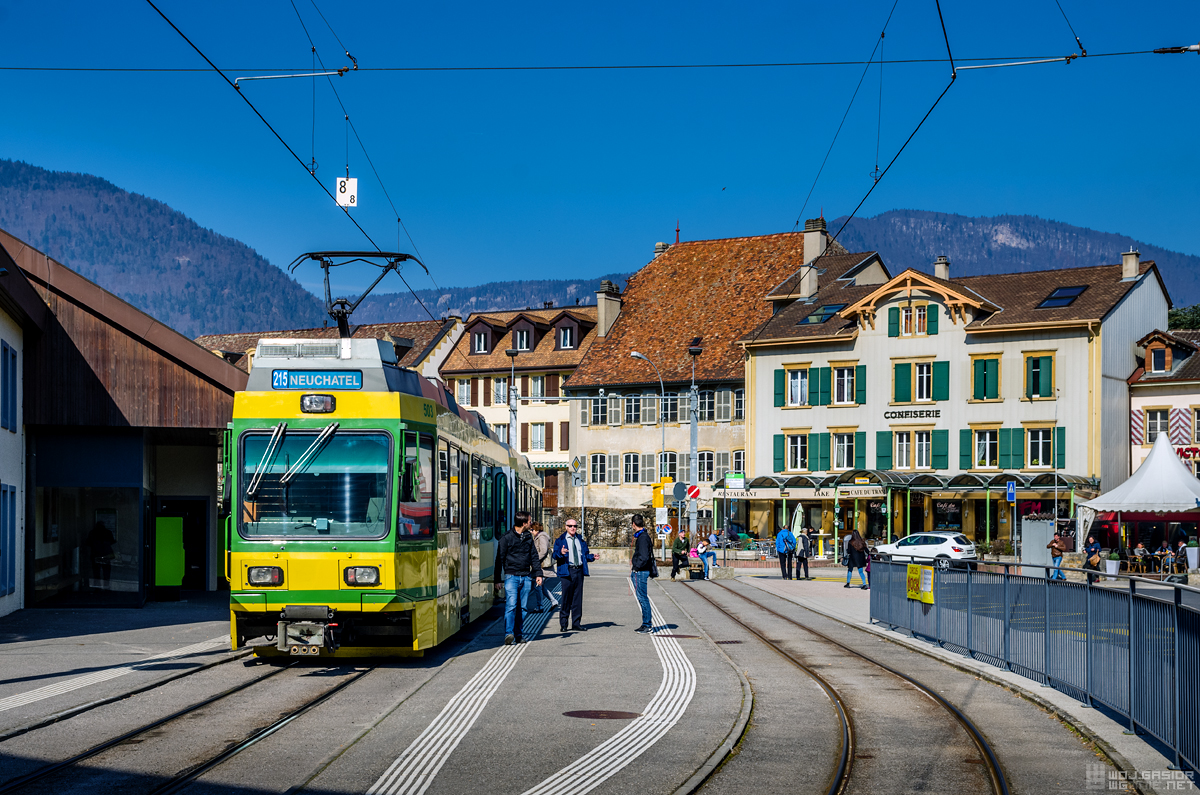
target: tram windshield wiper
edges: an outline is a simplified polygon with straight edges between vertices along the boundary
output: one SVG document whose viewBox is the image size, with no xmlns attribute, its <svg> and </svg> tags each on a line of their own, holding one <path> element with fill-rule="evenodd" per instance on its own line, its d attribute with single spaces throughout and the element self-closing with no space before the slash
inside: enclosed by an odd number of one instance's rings
<svg viewBox="0 0 1200 795">
<path fill-rule="evenodd" d="M 280 480 L 280 484 L 287 484 L 302 468 L 307 466 L 314 460 L 320 449 L 329 441 L 340 426 L 336 421 L 321 431 L 313 442 L 287 471 L 283 475 Z"/>
<path fill-rule="evenodd" d="M 256 467 L 247 488 L 247 496 L 253 496 L 260 485 L 267 464 L 280 447 L 287 429 L 287 424 L 282 422 L 273 429 L 267 446 L 262 457 Z"/>
</svg>

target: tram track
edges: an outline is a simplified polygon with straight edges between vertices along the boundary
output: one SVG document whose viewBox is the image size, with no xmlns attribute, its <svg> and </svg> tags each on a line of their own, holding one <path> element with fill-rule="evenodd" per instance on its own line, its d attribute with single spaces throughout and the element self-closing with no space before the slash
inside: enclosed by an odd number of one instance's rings
<svg viewBox="0 0 1200 795">
<path fill-rule="evenodd" d="M 715 582 L 722 590 L 740 598 L 757 609 L 801 630 L 847 654 L 895 677 L 925 696 L 951 715 L 980 753 L 982 765 L 995 795 L 1010 795 L 1007 779 L 992 746 L 969 718 L 956 706 L 930 686 L 814 628 L 783 614 L 720 581 Z M 759 628 L 752 626 L 698 588 L 689 589 L 700 596 L 725 616 L 759 639 L 810 675 L 815 674 L 826 693 L 837 692 L 836 688 L 795 655 L 783 647 L 780 641 L 767 637 Z M 850 711 L 839 693 L 834 706 L 850 721 L 852 745 L 848 757 L 839 763 L 834 780 L 828 792 L 832 795 L 840 795 L 850 782 L 857 743 Z M 843 741 L 843 751 L 848 746 Z"/>
<path fill-rule="evenodd" d="M 299 665 L 304 660 L 294 660 L 253 679 L 240 683 L 162 717 L 146 723 L 87 749 L 66 759 L 51 763 L 16 778 L 0 783 L 0 795 L 27 790 L 57 775 L 70 776 L 71 770 L 86 761 L 125 744 L 141 742 L 142 738 L 159 728 L 196 714 L 205 708 L 229 698 Z M 148 791 L 149 795 L 167 795 L 184 789 L 196 779 L 271 735 L 371 672 L 373 667 L 360 671 L 289 710 L 268 725 L 256 728 L 240 740 L 201 761 L 188 766 Z"/>
</svg>

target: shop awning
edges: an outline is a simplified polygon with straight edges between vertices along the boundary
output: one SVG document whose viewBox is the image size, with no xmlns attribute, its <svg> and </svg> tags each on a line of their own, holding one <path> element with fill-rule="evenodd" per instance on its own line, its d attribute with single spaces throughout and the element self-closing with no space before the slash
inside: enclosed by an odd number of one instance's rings
<svg viewBox="0 0 1200 795">
<path fill-rule="evenodd" d="M 1177 456 L 1166 433 L 1159 433 L 1149 455 L 1131 477 L 1118 487 L 1094 499 L 1081 503 L 1085 507 L 1098 511 L 1150 512 L 1163 513 L 1200 512 L 1200 482 Z"/>
</svg>

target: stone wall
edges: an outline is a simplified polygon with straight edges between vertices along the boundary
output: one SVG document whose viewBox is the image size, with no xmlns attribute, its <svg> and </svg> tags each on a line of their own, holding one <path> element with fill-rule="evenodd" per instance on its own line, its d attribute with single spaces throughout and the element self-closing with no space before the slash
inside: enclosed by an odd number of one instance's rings
<svg viewBox="0 0 1200 795">
<path fill-rule="evenodd" d="M 636 513 L 641 513 L 649 531 L 653 534 L 653 509 L 627 510 L 596 508 L 588 506 L 581 528 L 590 547 L 628 547 L 632 545 L 631 517 Z M 563 532 L 566 519 L 580 520 L 580 511 L 578 507 L 560 507 L 554 514 L 545 516 L 546 529 L 556 537 Z"/>
</svg>

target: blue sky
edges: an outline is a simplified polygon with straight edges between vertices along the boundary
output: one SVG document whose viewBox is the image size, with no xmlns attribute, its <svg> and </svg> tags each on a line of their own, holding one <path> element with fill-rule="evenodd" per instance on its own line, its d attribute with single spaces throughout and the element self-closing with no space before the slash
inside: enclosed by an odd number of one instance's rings
<svg viewBox="0 0 1200 795">
<path fill-rule="evenodd" d="M 415 241 L 441 286 L 475 284 L 497 279 L 580 277 L 640 268 L 680 222 L 684 240 L 790 231 L 863 68 L 851 66 L 616 71 L 360 72 L 336 79 L 337 87 Z M 1070 63 L 964 72 L 860 213 L 912 208 L 980 215 L 1020 212 L 1132 236 L 1186 253 L 1200 253 L 1198 133 L 1200 56 L 1192 54 L 1089 58 Z M 89 172 L 174 206 L 206 226 L 243 241 L 281 266 L 303 250 L 361 247 L 366 241 L 227 85 L 211 72 L 154 74 L 2 72 L 5 120 L 0 127 L 0 155 L 53 169 Z M 864 60 L 870 54 L 892 2 L 799 3 L 413 4 L 317 2 L 362 67 L 726 63 Z M 143 2 L 23 4 L 1 0 L 0 25 L 6 32 L 2 66 L 205 66 L 198 56 Z M 309 68 L 312 54 L 289 2 L 199 3 L 162 0 L 160 8 L 233 78 L 250 68 Z M 950 44 L 957 58 L 1066 55 L 1078 49 L 1054 0 L 987 2 L 943 2 Z M 1089 53 L 1141 50 L 1200 41 L 1200 3 L 1129 3 L 1060 0 Z M 848 213 L 870 186 L 880 108 L 877 65 L 869 73 L 805 215 Z M 883 74 L 881 160 L 889 159 L 948 81 L 948 64 L 886 64 Z M 243 91 L 307 161 L 314 122 L 311 79 L 248 83 Z M 926 0 L 899 0 L 884 45 L 887 59 L 939 58 L 946 54 L 934 4 Z M 316 158 L 327 186 L 346 168 L 345 124 L 327 83 L 317 82 Z M 360 179 L 359 221 L 385 249 L 396 245 L 396 220 L 353 139 L 349 170 Z M 328 66 L 348 62 L 308 0 L 295 0 Z M 351 284 L 369 275 L 357 270 L 344 275 Z M 315 271 L 300 279 L 315 288 Z"/>
</svg>

